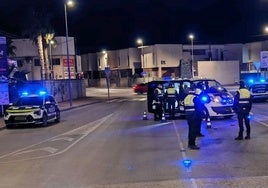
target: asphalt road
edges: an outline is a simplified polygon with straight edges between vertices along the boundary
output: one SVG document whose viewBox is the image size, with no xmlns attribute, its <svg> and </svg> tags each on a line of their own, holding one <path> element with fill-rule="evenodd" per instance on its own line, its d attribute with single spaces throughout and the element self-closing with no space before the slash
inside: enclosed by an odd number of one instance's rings
<svg viewBox="0 0 268 188">
<path fill-rule="evenodd" d="M 252 140 L 235 141 L 238 131 L 237 121 L 235 117 L 230 119 L 212 120 L 212 129 L 207 129 L 204 121 L 202 131 L 205 137 L 197 140 L 202 150 L 187 150 L 187 125 L 185 119 L 178 119 L 161 123 L 153 121 L 152 114 L 148 114 L 148 120 L 143 120 L 143 112 L 146 105 L 145 95 L 137 95 L 132 93 L 130 89 L 116 90 L 111 90 L 111 99 L 107 100 L 106 89 L 92 90 L 87 91 L 91 97 L 104 98 L 102 102 L 62 112 L 62 121 L 57 124 L 50 124 L 47 128 L 37 127 L 22 127 L 8 130 L 4 129 L 0 131 L 0 187 L 7 188 L 27 187 L 50 188 L 103 188 L 119 188 L 123 187 L 132 188 L 144 187 L 148 188 L 165 187 L 169 188 L 178 187 L 182 188 L 217 187 L 267 187 L 268 183 L 267 145 L 268 133 L 268 120 L 267 103 L 257 103 L 253 104 L 252 135 Z M 183 163 L 186 159 L 191 161 L 191 167 L 185 167 Z"/>
</svg>

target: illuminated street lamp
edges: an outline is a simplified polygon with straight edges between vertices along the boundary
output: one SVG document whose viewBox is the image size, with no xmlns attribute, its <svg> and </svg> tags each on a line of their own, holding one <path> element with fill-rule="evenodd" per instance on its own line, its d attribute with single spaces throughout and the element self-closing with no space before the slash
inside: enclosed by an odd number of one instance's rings
<svg viewBox="0 0 268 188">
<path fill-rule="evenodd" d="M 194 61 L 193 52 L 193 44 L 194 36 L 195 35 L 191 34 L 190 33 L 189 38 L 191 41 L 191 60 L 192 64 L 191 62 L 192 66 L 192 78 L 194 76 L 194 72 L 193 74 L 194 70 L 193 65 Z"/>
<path fill-rule="evenodd" d="M 53 62 L 52 57 L 52 46 L 53 44 L 54 46 L 55 42 L 54 40 L 50 40 L 49 43 L 49 52 L 50 66 L 50 79 L 54 79 Z"/>
<path fill-rule="evenodd" d="M 74 2 L 71 0 L 69 0 L 65 2 L 64 5 L 65 21 L 66 38 L 66 42 L 67 58 L 68 74 L 68 80 L 69 96 L 69 101 L 71 107 L 72 105 L 72 97 L 71 82 L 70 65 L 69 51 L 68 42 L 68 28 L 67 11 L 67 7 L 71 7 L 74 6 Z"/>
<path fill-rule="evenodd" d="M 145 64 L 144 61 L 144 55 L 143 48 L 144 48 L 143 44 L 143 40 L 140 38 L 138 39 L 137 40 L 137 44 L 140 45 L 138 48 L 141 48 L 142 60 L 142 68 L 144 69 Z"/>
</svg>

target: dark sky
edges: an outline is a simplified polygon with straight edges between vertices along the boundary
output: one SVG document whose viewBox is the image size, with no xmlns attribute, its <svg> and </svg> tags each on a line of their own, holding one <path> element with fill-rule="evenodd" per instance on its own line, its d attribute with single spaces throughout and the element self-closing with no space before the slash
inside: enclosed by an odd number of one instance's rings
<svg viewBox="0 0 268 188">
<path fill-rule="evenodd" d="M 77 0 L 76 7 L 68 11 L 69 36 L 75 36 L 77 43 L 78 53 L 93 52 L 97 52 L 103 49 L 109 50 L 127 48 L 136 46 L 136 39 L 139 37 L 143 38 L 145 45 L 162 44 L 188 44 L 189 40 L 187 37 L 189 33 L 195 34 L 195 43 L 204 44 L 247 42 L 261 40 L 265 38 L 262 31 L 263 27 L 268 21 L 268 0 Z M 57 36 L 65 36 L 65 26 L 64 17 L 63 0 L 1 0 L 0 5 L 0 35 L 6 32 L 10 36 L 22 36 L 22 32 L 28 19 L 26 13 L 38 6 L 45 7 L 46 13 L 50 15 L 51 19 L 51 23 Z"/>
</svg>

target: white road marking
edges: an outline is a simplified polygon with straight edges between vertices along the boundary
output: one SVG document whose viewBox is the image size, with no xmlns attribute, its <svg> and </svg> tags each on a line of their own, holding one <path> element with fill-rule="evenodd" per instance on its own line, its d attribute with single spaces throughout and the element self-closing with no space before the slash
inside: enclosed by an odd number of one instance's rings
<svg viewBox="0 0 268 188">
<path fill-rule="evenodd" d="M 15 156 L 23 154 L 30 153 L 38 151 L 45 151 L 50 153 L 54 153 L 58 151 L 58 149 L 51 147 L 45 147 L 36 149 L 28 150 L 27 150 L 15 153 L 15 154 L 12 155 Z"/>
<path fill-rule="evenodd" d="M 104 117 L 100 119 L 93 122 L 89 123 L 77 128 L 66 132 L 48 139 L 42 141 L 35 144 L 30 145 L 26 147 L 20 149 L 10 153 L 0 156 L 0 159 L 6 158 L 7 157 L 16 155 L 17 153 L 21 154 L 22 153 L 26 150 L 30 152 L 32 151 L 27 149 L 37 146 L 46 142 L 49 142 L 58 138 L 65 135 L 69 135 L 74 133 L 79 132 L 82 136 L 74 142 L 64 149 L 58 152 L 43 156 L 28 158 L 23 159 L 19 160 L 10 161 L 4 162 L 0 162 L 1 164 L 11 162 L 15 162 L 28 160 L 44 158 L 58 155 L 63 153 L 67 151 L 80 141 L 86 137 L 89 134 L 95 130 L 99 127 L 108 119 L 114 115 L 112 114 L 109 115 Z M 80 133 L 82 132 L 80 131 L 85 129 L 87 129 L 86 132 Z M 95 126 L 90 126 L 93 124 Z M 41 149 L 39 148 L 38 148 L 39 150 Z M 48 150 L 51 151 L 53 150 Z"/>
<path fill-rule="evenodd" d="M 71 142 L 72 140 L 73 142 L 74 138 L 68 137 L 60 137 L 58 138 L 57 138 L 50 140 L 51 142 L 56 141 L 62 140 Z"/>
<path fill-rule="evenodd" d="M 186 153 L 186 151 L 181 138 L 179 133 L 177 129 L 176 130 L 176 125 L 174 120 L 173 122 L 173 127 L 174 127 L 178 142 L 180 150 L 180 151 L 182 155 L 183 160 L 187 160 L 188 159 Z M 190 178 L 191 186 L 191 187 L 196 188 L 198 188 L 196 180 L 194 178 Z M 187 173 L 188 173 L 192 172 L 191 167 L 188 167 L 187 169 Z"/>
</svg>

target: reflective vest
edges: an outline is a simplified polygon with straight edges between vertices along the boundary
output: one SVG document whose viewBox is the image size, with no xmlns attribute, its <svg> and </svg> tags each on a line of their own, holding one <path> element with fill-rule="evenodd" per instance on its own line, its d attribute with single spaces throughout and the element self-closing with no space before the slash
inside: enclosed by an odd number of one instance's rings
<svg viewBox="0 0 268 188">
<path fill-rule="evenodd" d="M 192 94 L 189 94 L 185 97 L 184 102 L 184 108 L 186 112 L 190 112 L 193 111 L 191 112 L 195 111 L 194 105 L 194 101 L 193 101 L 196 96 L 197 95 Z"/>
<path fill-rule="evenodd" d="M 163 94 L 161 89 L 157 88 L 155 90 L 158 98 L 163 98 Z"/>
<path fill-rule="evenodd" d="M 239 94 L 240 94 L 239 97 L 240 95 L 239 100 L 239 104 L 245 105 L 250 103 L 250 99 L 251 95 L 249 90 L 245 88 L 242 88 L 238 90 Z"/>
<path fill-rule="evenodd" d="M 166 92 L 167 92 L 167 97 L 170 98 L 175 98 L 176 96 L 175 97 L 176 92 L 175 88 L 171 87 L 172 88 L 168 88 Z"/>
</svg>

